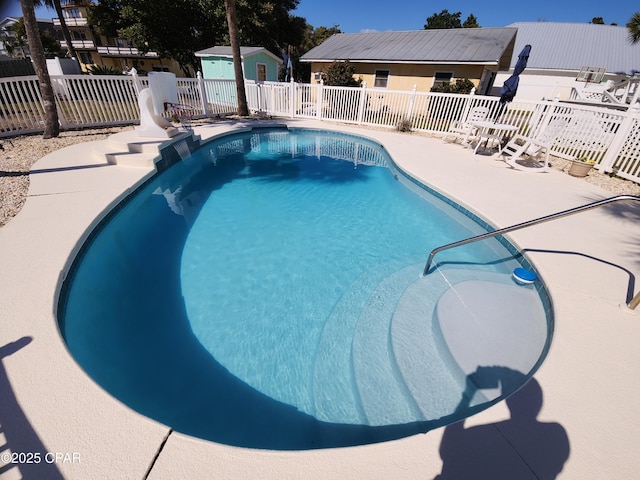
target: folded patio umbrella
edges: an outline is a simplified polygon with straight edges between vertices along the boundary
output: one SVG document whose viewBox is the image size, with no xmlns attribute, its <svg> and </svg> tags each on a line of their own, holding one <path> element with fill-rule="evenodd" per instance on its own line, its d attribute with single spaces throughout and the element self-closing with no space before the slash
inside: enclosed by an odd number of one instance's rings
<svg viewBox="0 0 640 480">
<path fill-rule="evenodd" d="M 516 94 L 519 83 L 519 76 L 526 68 L 531 49 L 531 45 L 525 45 L 525 46 L 518 56 L 518 60 L 514 68 L 514 72 L 504 83 L 500 91 L 501 96 L 500 101 L 501 106 L 497 116 L 501 114 L 506 104 L 512 101 Z"/>
</svg>

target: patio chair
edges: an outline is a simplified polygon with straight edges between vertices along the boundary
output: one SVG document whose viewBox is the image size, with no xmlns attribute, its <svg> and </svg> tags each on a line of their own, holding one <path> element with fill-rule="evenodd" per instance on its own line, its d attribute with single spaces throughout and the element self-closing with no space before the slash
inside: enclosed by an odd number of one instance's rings
<svg viewBox="0 0 640 480">
<path fill-rule="evenodd" d="M 528 172 L 547 172 L 549 168 L 549 152 L 553 143 L 567 125 L 567 119 L 557 118 L 551 121 L 537 137 L 528 137 L 518 134 L 514 135 L 506 145 L 502 149 L 500 153 L 506 163 L 513 168 Z M 538 157 L 543 151 L 545 155 L 543 164 L 540 164 Z"/>
<path fill-rule="evenodd" d="M 481 121 L 486 119 L 489 113 L 489 108 L 487 107 L 478 106 L 471 109 L 464 121 L 454 121 L 448 132 L 447 133 L 442 140 L 447 141 L 447 137 L 454 136 L 454 142 L 458 139 L 462 139 L 462 144 L 468 144 L 469 138 L 477 132 L 477 128 L 471 123 L 474 122 Z"/>
</svg>

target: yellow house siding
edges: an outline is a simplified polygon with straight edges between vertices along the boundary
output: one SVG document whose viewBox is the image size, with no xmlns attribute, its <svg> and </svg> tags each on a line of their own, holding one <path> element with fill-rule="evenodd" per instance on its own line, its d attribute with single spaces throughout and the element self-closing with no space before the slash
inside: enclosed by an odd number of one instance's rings
<svg viewBox="0 0 640 480">
<path fill-rule="evenodd" d="M 358 63 L 351 61 L 356 68 L 355 79 L 361 78 L 366 84 L 368 88 L 373 88 L 375 83 L 375 70 L 389 70 L 387 89 L 404 91 L 413 89 L 414 84 L 420 92 L 429 92 L 433 86 L 435 72 L 453 72 L 453 80 L 467 78 L 478 88 L 484 70 L 488 68 L 497 72 L 497 67 L 491 67 L 484 65 L 443 64 L 439 65 L 403 64 L 373 63 Z M 328 63 L 312 62 L 311 83 L 319 83 L 315 78 L 317 74 L 327 67 Z"/>
</svg>

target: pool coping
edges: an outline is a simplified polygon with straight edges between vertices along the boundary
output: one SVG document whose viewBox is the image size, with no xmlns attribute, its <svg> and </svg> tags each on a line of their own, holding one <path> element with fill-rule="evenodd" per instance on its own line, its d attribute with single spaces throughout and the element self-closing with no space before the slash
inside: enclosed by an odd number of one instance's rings
<svg viewBox="0 0 640 480">
<path fill-rule="evenodd" d="M 302 452 L 258 451 L 216 444 L 169 432 L 168 428 L 129 410 L 92 382 L 70 357 L 56 327 L 54 310 L 58 284 L 78 241 L 104 210 L 153 173 L 149 168 L 111 166 L 91 169 L 85 166 L 105 166 L 99 159 L 86 159 L 87 144 L 60 150 L 39 160 L 33 167 L 29 197 L 21 213 L 0 230 L 0 273 L 3 277 L 0 302 L 3 306 L 2 361 L 7 401 L 0 408 L 0 421 L 11 452 L 78 453 L 81 461 L 47 464 L 65 478 L 169 478 L 206 477 L 215 472 L 219 478 L 329 478 L 349 476 L 360 478 L 431 478 L 441 471 L 440 448 L 444 429 L 377 445 Z M 545 395 L 539 422 L 559 424 L 568 433 L 571 451 L 559 478 L 631 478 L 640 466 L 635 452 L 640 444 L 635 431 L 634 400 L 640 388 L 632 383 L 640 357 L 636 347 L 640 331 L 640 317 L 619 307 L 640 269 L 636 239 L 640 237 L 640 222 L 632 222 L 638 210 L 611 207 L 511 233 L 509 239 L 526 253 L 545 280 L 554 305 L 556 332 L 547 359 L 535 376 Z M 535 175 L 514 171 L 501 162 L 456 145 L 419 135 L 308 121 L 277 121 L 273 124 L 337 130 L 367 137 L 383 145 L 401 168 L 499 228 L 614 195 L 557 171 Z M 493 425 L 483 438 L 487 442 L 518 444 L 518 440 L 527 436 L 527 430 L 508 432 L 500 427 L 510 417 L 504 401 L 466 421 L 465 426 Z M 513 448 L 505 450 L 504 464 L 516 463 L 530 472 L 546 459 Z M 246 120 L 195 127 L 203 140 L 254 124 Z M 16 465 L 23 474 L 36 466 Z M 3 415 L 11 404 L 13 421 Z M 545 192 L 525 196 L 522 192 Z"/>
</svg>

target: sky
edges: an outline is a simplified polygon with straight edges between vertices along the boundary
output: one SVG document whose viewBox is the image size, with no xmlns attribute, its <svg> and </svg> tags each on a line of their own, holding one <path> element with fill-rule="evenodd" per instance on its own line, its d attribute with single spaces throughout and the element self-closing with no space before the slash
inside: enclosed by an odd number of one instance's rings
<svg viewBox="0 0 640 480">
<path fill-rule="evenodd" d="M 427 18 L 446 9 L 451 13 L 462 12 L 460 17 L 462 22 L 472 13 L 481 27 L 503 27 L 516 22 L 534 22 L 539 21 L 581 23 L 589 23 L 593 17 L 602 17 L 606 24 L 616 23 L 624 27 L 635 11 L 640 13 L 640 3 L 636 0 L 617 0 L 607 3 L 600 0 L 536 0 L 532 1 L 494 0 L 480 3 L 476 0 L 444 1 L 404 0 L 370 0 L 366 2 L 357 2 L 346 0 L 301 0 L 294 14 L 307 19 L 307 23 L 316 28 L 320 26 L 331 27 L 337 24 L 343 33 L 354 33 L 370 31 L 382 31 L 423 30 Z"/>
<path fill-rule="evenodd" d="M 305 18 L 309 24 L 316 28 L 320 26 L 331 27 L 337 25 L 344 33 L 353 33 L 371 31 L 383 31 L 418 30 L 423 29 L 427 17 L 446 9 L 451 13 L 461 12 L 461 21 L 465 20 L 469 14 L 474 14 L 481 27 L 504 27 L 515 22 L 533 22 L 537 21 L 587 23 L 594 17 L 602 17 L 606 24 L 616 23 L 624 27 L 635 11 L 640 13 L 640 3 L 636 0 L 617 0 L 607 3 L 600 0 L 537 0 L 533 1 L 495 0 L 488 2 L 479 2 L 475 0 L 444 1 L 402 0 L 395 2 L 387 0 L 370 0 L 366 2 L 358 2 L 346 0 L 300 0 L 298 7 L 292 14 Z M 19 0 L 0 0 L 0 18 L 7 16 L 22 16 Z M 38 9 L 36 14 L 38 18 L 53 18 L 55 14 L 54 10 Z"/>
</svg>

